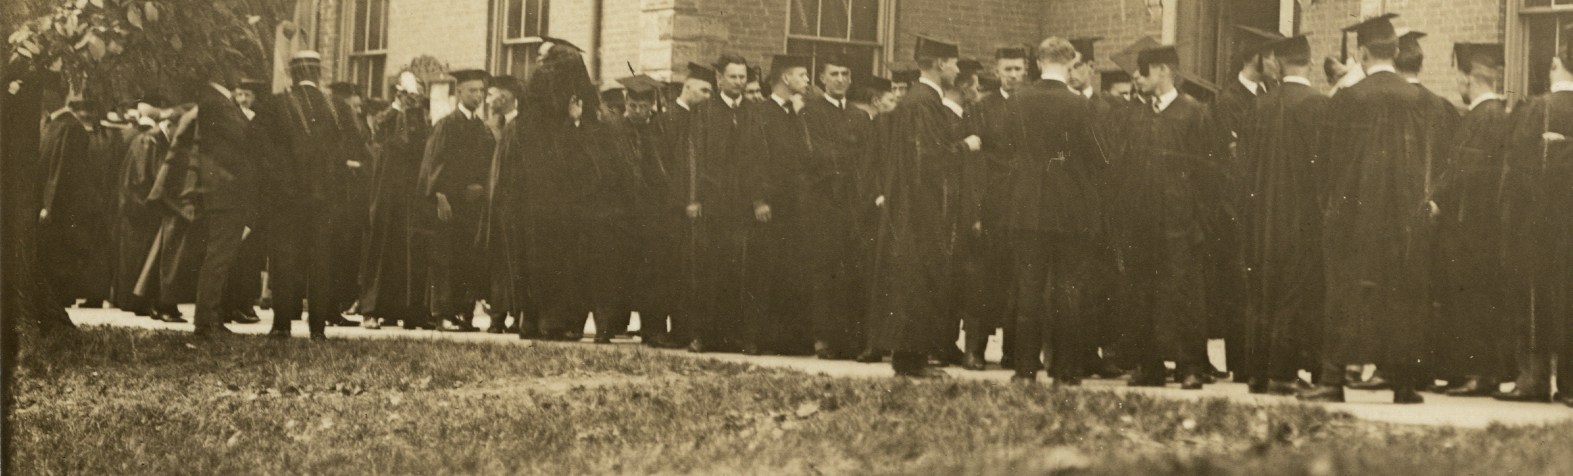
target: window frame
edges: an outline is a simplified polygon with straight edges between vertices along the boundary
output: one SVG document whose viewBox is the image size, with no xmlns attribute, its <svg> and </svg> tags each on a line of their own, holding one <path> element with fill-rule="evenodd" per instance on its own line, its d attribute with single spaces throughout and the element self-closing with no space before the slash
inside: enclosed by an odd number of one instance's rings
<svg viewBox="0 0 1573 476">
<path fill-rule="evenodd" d="M 530 25 L 525 22 L 529 14 L 526 8 L 530 0 L 522 0 L 520 37 L 510 37 L 509 26 L 510 17 L 509 12 L 510 0 L 500 0 L 495 3 L 493 32 L 491 42 L 493 54 L 490 59 L 491 70 L 500 74 L 511 75 L 525 79 L 534 68 L 535 61 L 528 45 L 538 45 L 543 41 L 543 37 L 550 35 L 550 22 L 551 0 L 537 0 L 539 19 L 536 26 L 539 30 L 530 35 Z M 523 62 L 525 66 L 522 71 L 513 71 L 516 62 L 511 59 L 515 49 L 527 52 L 527 59 Z"/>
<path fill-rule="evenodd" d="M 891 69 L 888 64 L 889 60 L 894 54 L 894 45 L 891 38 L 895 21 L 894 0 L 872 0 L 876 6 L 874 41 L 852 39 L 852 16 L 850 12 L 854 0 L 847 0 L 848 8 L 847 20 L 848 24 L 846 37 L 829 37 L 796 33 L 792 31 L 795 12 L 793 8 L 793 0 L 786 0 L 782 7 L 786 12 L 785 32 L 780 51 L 789 53 L 793 41 L 835 44 L 845 47 L 865 47 L 870 49 L 873 64 L 869 65 L 870 69 L 862 74 L 888 76 Z M 823 15 L 816 8 L 815 26 L 820 25 Z M 811 81 L 817 84 L 817 72 L 811 67 Z M 822 7 L 822 0 L 802 0 L 820 2 Z"/>
<path fill-rule="evenodd" d="M 361 85 L 367 97 L 376 98 L 385 98 L 388 85 L 387 77 L 388 39 L 388 23 L 391 0 L 356 0 L 343 2 L 348 14 L 343 17 L 348 26 L 346 30 L 350 32 L 350 40 L 344 43 L 347 48 L 345 66 L 347 78 Z M 358 78 L 364 63 L 377 61 L 381 61 L 381 71 L 368 71 L 366 78 Z M 373 4 L 381 4 L 377 23 L 378 31 L 371 31 Z M 359 8 L 363 3 L 367 6 L 366 17 L 362 19 L 358 18 L 361 12 Z M 374 35 L 378 37 L 377 48 L 368 48 Z"/>
<path fill-rule="evenodd" d="M 1530 64 L 1530 51 L 1529 22 L 1533 19 L 1563 17 L 1573 23 L 1573 4 L 1556 5 L 1554 0 L 1551 5 L 1530 7 L 1526 5 L 1529 0 L 1508 0 L 1507 5 L 1507 15 L 1504 38 L 1506 60 L 1503 85 L 1504 95 L 1512 103 L 1542 92 L 1529 90 L 1533 74 L 1546 74 L 1534 64 Z"/>
</svg>

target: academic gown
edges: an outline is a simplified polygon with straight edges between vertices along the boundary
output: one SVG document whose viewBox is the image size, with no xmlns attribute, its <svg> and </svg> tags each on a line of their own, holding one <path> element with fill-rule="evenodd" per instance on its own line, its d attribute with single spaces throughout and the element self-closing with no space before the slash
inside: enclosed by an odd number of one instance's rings
<svg viewBox="0 0 1573 476">
<path fill-rule="evenodd" d="M 747 115 L 751 109 L 745 101 L 730 107 L 721 96 L 698 105 L 690 134 L 694 148 L 695 172 L 694 193 L 702 209 L 701 216 L 690 225 L 694 243 L 694 306 L 691 312 L 692 332 L 703 339 L 708 349 L 734 349 L 742 343 L 746 271 L 750 251 L 759 252 L 760 248 L 749 248 L 750 232 L 756 225 L 748 172 L 751 164 L 757 163 L 754 154 L 759 145 L 745 139 L 743 132 L 749 123 Z"/>
<path fill-rule="evenodd" d="M 981 150 L 968 154 L 964 173 L 970 195 L 967 199 L 968 210 L 975 210 L 975 223 L 981 227 L 981 232 L 962 235 L 958 258 L 963 276 L 960 308 L 971 347 L 981 345 L 996 328 L 1009 326 L 1012 266 L 1006 217 L 1010 202 L 1010 176 L 1017 152 L 1012 123 L 1015 112 L 1014 103 L 998 90 L 986 96 L 967 112 L 968 129 L 980 136 Z"/>
<path fill-rule="evenodd" d="M 1430 266 L 1435 223 L 1430 206 L 1445 145 L 1437 134 L 1435 110 L 1425 93 L 1393 72 L 1377 72 L 1334 95 L 1327 109 L 1328 129 L 1325 136 L 1330 186 L 1324 224 L 1324 251 L 1327 279 L 1327 311 L 1324 342 L 1324 360 L 1334 364 L 1371 363 L 1394 370 L 1391 379 L 1430 363 L 1425 357 L 1426 329 L 1436 324 L 1432 311 Z"/>
<path fill-rule="evenodd" d="M 274 293 L 275 325 L 281 325 L 300 316 L 303 298 L 311 304 L 309 324 L 338 316 L 342 305 L 345 274 L 340 270 L 336 247 L 342 224 L 341 218 L 352 174 L 345 160 L 362 144 L 354 132 L 352 112 L 348 105 L 311 85 L 296 84 L 277 97 L 280 136 L 288 148 L 281 150 L 277 162 L 268 175 L 273 194 L 268 204 L 272 209 L 265 222 L 271 262 L 269 280 Z"/>
<path fill-rule="evenodd" d="M 54 287 L 56 297 L 69 304 L 78 298 L 86 298 L 89 303 L 107 298 L 108 284 L 106 261 L 100 254 L 106 245 L 100 241 L 109 233 L 106 209 L 107 201 L 102 175 L 108 166 L 93 145 L 95 133 L 88 130 L 74 114 L 65 112 L 54 116 L 44 125 L 40 153 L 40 182 L 44 185 L 41 209 L 48 210 L 49 216 L 40 229 L 40 262 Z"/>
<path fill-rule="evenodd" d="M 1155 112 L 1150 104 L 1140 104 L 1131 112 L 1127 132 L 1132 143 L 1122 159 L 1112 165 L 1110 173 L 1119 177 L 1118 203 L 1114 205 L 1114 225 L 1119 228 L 1120 251 L 1125 267 L 1125 322 L 1121 331 L 1132 358 L 1150 365 L 1157 361 L 1171 360 L 1184 364 L 1205 364 L 1208 316 L 1206 310 L 1203 251 L 1207 218 L 1215 206 L 1200 189 L 1206 177 L 1218 175 L 1221 154 L 1206 106 L 1182 92 L 1161 112 Z"/>
<path fill-rule="evenodd" d="M 483 225 L 487 198 L 485 186 L 490 183 L 491 166 L 497 143 L 496 138 L 480 117 L 469 117 L 458 109 L 436 121 L 429 136 L 420 168 L 419 185 L 422 199 L 415 205 L 425 217 L 425 222 L 433 231 L 429 257 L 432 315 L 444 318 L 473 316 L 474 303 L 488 291 L 485 287 L 487 270 L 477 237 Z M 450 220 L 443 222 L 436 215 L 438 193 L 445 196 L 452 210 Z"/>
<path fill-rule="evenodd" d="M 956 236 L 962 232 L 960 220 L 964 126 L 961 118 L 943 104 L 939 91 L 927 85 L 914 84 L 877 132 L 882 152 L 880 177 L 885 213 L 880 226 L 873 312 L 873 347 L 894 351 L 934 355 L 946 350 L 940 343 L 954 331 L 954 259 Z"/>
<path fill-rule="evenodd" d="M 1324 162 L 1318 148 L 1322 142 L 1322 121 L 1329 99 L 1310 86 L 1287 82 L 1262 96 L 1245 120 L 1236 151 L 1240 166 L 1242 194 L 1239 198 L 1246 277 L 1244 344 L 1238 352 L 1247 368 L 1230 368 L 1249 376 L 1286 380 L 1295 379 L 1297 369 L 1320 369 L 1315 356 L 1324 306 L 1324 273 L 1321 242 L 1323 194 L 1326 188 Z"/>
<path fill-rule="evenodd" d="M 360 309 L 362 315 L 395 320 L 424 319 L 429 312 L 427 271 L 426 267 L 428 234 L 417 233 L 414 204 L 427 204 L 420 197 L 418 182 L 425 145 L 431 131 L 427 111 L 420 107 L 404 109 L 390 108 L 377 115 L 376 140 L 382 154 L 377 160 L 368 210 L 371 224 L 368 232 L 360 279 L 361 290 Z"/>
<path fill-rule="evenodd" d="M 1438 300 L 1442 303 L 1439 339 L 1435 343 L 1442 377 L 1480 376 L 1502 376 L 1510 373 L 1512 335 L 1503 331 L 1514 313 L 1528 313 L 1522 276 L 1506 267 L 1504 198 L 1507 172 L 1504 149 L 1510 128 L 1505 100 L 1491 99 L 1478 104 L 1464 115 L 1452 139 L 1446 167 L 1442 170 L 1437 202 L 1442 211 L 1439 226 Z"/>
<path fill-rule="evenodd" d="M 797 208 L 803 213 L 793 234 L 793 263 L 799 267 L 795 274 L 806 283 L 806 311 L 809 315 L 815 340 L 827 343 L 835 354 L 859 351 L 865 339 L 862 335 L 863 322 L 861 306 L 853 306 L 853 300 L 857 292 L 851 270 L 855 268 L 853 249 L 854 210 L 860 201 L 856 199 L 856 171 L 872 137 L 873 121 L 866 113 L 843 99 L 844 107 L 832 102 L 825 96 L 807 98 L 802 113 L 811 147 L 797 178 L 801 185 L 797 199 Z"/>
<path fill-rule="evenodd" d="M 1224 167 L 1199 177 L 1203 182 L 1200 187 L 1210 204 L 1206 219 L 1206 235 L 1205 261 L 1207 310 L 1209 318 L 1208 337 L 1225 339 L 1228 346 L 1238 349 L 1244 347 L 1244 271 L 1241 265 L 1241 233 L 1237 200 L 1246 184 L 1238 155 L 1228 148 L 1230 144 L 1237 144 L 1242 130 L 1248 127 L 1247 118 L 1254 111 L 1258 96 L 1238 80 L 1229 80 L 1210 107 L 1220 150 L 1224 155 Z M 1233 370 L 1247 365 L 1242 352 L 1229 352 L 1226 365 Z"/>
<path fill-rule="evenodd" d="M 801 301 L 807 289 L 793 251 L 798 230 L 813 223 L 816 218 L 803 208 L 803 195 L 810 192 L 808 178 L 817 172 L 811 157 L 814 151 L 803 110 L 788 111 L 793 105 L 789 100 L 784 107 L 772 98 L 747 105 L 742 131 L 743 142 L 757 147 L 751 162 L 743 164 L 745 179 L 744 191 L 751 202 L 770 206 L 771 221 L 750 223 L 748 233 L 743 289 L 744 305 L 743 342 L 759 345 L 762 350 L 785 353 L 801 353 L 810 349 L 812 327 Z"/>
<path fill-rule="evenodd" d="M 1508 136 L 1507 161 L 1509 169 L 1505 212 L 1508 216 L 1506 242 L 1509 269 L 1525 277 L 1531 298 L 1521 295 L 1517 299 L 1533 299 L 1531 312 L 1514 314 L 1508 328 L 1520 351 L 1532 356 L 1557 351 L 1564 357 L 1560 369 L 1573 367 L 1573 328 L 1573 263 L 1573 220 L 1567 212 L 1573 205 L 1573 162 L 1573 140 L 1546 140 L 1545 133 L 1554 133 L 1573 138 L 1573 92 L 1563 91 L 1540 95 L 1515 108 L 1510 120 L 1512 133 Z M 1573 384 L 1573 379 L 1562 379 L 1562 389 Z"/>
<path fill-rule="evenodd" d="M 136 293 L 136 285 L 158 234 L 162 214 L 148 198 L 150 188 L 169 146 L 169 140 L 163 131 L 156 127 L 149 127 L 134 137 L 128 147 L 118 183 L 118 220 L 116 278 L 114 301 L 119 308 L 130 311 L 150 311 L 151 302 Z"/>
<path fill-rule="evenodd" d="M 693 153 L 687 139 L 671 140 L 666 132 L 669 128 L 679 133 L 687 132 L 694 115 L 683 112 L 637 124 L 621 120 L 606 125 L 634 153 L 636 194 L 632 223 L 636 228 L 625 243 L 635 260 L 633 275 L 626 287 L 631 292 L 629 306 L 641 315 L 641 331 L 650 339 L 667 330 L 667 318 L 672 319 L 672 330 L 678 340 L 692 337 L 691 321 L 688 317 L 693 276 L 690 267 L 693 255 L 690 224 L 686 214 L 692 177 L 690 173 Z M 676 125 L 671 120 L 683 120 L 686 124 Z"/>
</svg>

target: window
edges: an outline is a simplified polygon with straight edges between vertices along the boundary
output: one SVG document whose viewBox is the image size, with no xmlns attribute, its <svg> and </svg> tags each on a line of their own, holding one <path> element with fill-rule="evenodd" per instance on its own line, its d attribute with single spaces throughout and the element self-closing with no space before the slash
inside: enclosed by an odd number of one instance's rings
<svg viewBox="0 0 1573 476">
<path fill-rule="evenodd" d="M 1558 46 L 1570 32 L 1567 28 L 1573 28 L 1573 0 L 1511 0 L 1509 4 L 1512 11 L 1508 22 L 1505 90 L 1511 98 L 1518 99 L 1547 92 L 1550 86 L 1547 71 Z"/>
<path fill-rule="evenodd" d="M 363 86 L 368 96 L 380 98 L 385 97 L 385 76 L 387 40 L 387 8 L 388 0 L 353 0 L 354 13 L 351 18 L 353 35 L 349 60 L 349 78 L 351 82 Z"/>
<path fill-rule="evenodd" d="M 527 77 L 535 65 L 539 38 L 547 34 L 547 27 L 549 19 L 549 0 L 504 0 L 499 6 L 503 9 L 500 13 L 502 38 L 500 63 L 498 68 L 502 73 L 522 78 Z"/>
<path fill-rule="evenodd" d="M 811 56 L 817 57 L 832 54 L 844 55 L 852 62 L 855 76 L 867 75 L 876 71 L 881 47 L 879 42 L 880 26 L 880 5 L 883 0 L 790 0 L 790 24 L 786 49 L 788 54 Z M 815 64 L 810 73 L 811 77 L 817 78 L 819 64 Z"/>
</svg>

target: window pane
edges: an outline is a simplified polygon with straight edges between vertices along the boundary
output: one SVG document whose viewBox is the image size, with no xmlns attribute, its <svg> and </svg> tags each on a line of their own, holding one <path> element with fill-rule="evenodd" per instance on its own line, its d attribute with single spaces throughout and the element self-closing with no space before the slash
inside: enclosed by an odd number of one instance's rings
<svg viewBox="0 0 1573 476">
<path fill-rule="evenodd" d="M 386 0 L 370 0 L 370 10 L 368 14 L 367 41 L 367 50 L 378 50 L 386 48 L 385 39 L 384 23 L 386 12 Z"/>
<path fill-rule="evenodd" d="M 364 51 L 366 48 L 366 26 L 368 5 L 367 4 L 369 0 L 356 0 L 354 12 L 354 27 L 352 51 Z"/>
<path fill-rule="evenodd" d="M 851 30 L 850 39 L 864 41 L 878 41 L 879 4 L 881 0 L 851 0 L 851 11 L 850 26 Z"/>
<path fill-rule="evenodd" d="M 523 16 L 524 0 L 508 0 L 505 17 L 506 19 L 505 34 L 504 38 L 508 39 L 521 38 L 523 29 Z"/>
<path fill-rule="evenodd" d="M 1534 15 L 1525 17 L 1529 40 L 1528 49 L 1528 65 L 1530 73 L 1528 77 L 1528 94 L 1535 95 L 1549 91 L 1549 76 L 1544 72 L 1549 71 L 1552 58 L 1555 54 L 1557 45 L 1561 39 L 1558 35 L 1562 25 L 1573 23 L 1573 16 Z"/>
<path fill-rule="evenodd" d="M 821 8 L 820 29 L 818 36 L 829 38 L 844 39 L 848 38 L 848 9 L 847 0 L 821 0 L 820 4 Z"/>
<path fill-rule="evenodd" d="M 792 0 L 792 10 L 790 15 L 792 19 L 790 33 L 798 35 L 818 35 L 819 0 Z"/>
<path fill-rule="evenodd" d="M 384 96 L 385 66 L 386 56 L 382 55 L 378 55 L 372 58 L 372 63 L 370 67 L 368 82 L 359 83 L 367 85 L 367 94 L 372 97 L 380 98 Z"/>
</svg>

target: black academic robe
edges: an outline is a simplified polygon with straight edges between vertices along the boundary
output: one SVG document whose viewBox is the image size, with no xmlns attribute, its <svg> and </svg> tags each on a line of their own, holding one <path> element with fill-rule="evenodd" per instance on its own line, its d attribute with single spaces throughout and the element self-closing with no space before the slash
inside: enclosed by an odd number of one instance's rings
<svg viewBox="0 0 1573 476">
<path fill-rule="evenodd" d="M 66 112 L 53 116 L 43 127 L 39 169 L 43 175 L 37 179 L 44 185 L 41 209 L 47 211 L 49 215 L 40 229 L 40 263 L 50 277 L 56 297 L 66 302 L 73 302 L 78 298 L 86 298 L 89 303 L 107 298 L 109 283 L 105 257 L 100 255 L 107 245 L 101 241 L 109 235 L 107 206 L 109 202 L 102 177 L 108 166 L 93 145 L 95 132 L 90 132 L 74 114 Z"/>
<path fill-rule="evenodd" d="M 1504 240 L 1509 231 L 1505 228 L 1504 189 L 1507 170 L 1504 149 L 1510 126 L 1504 99 L 1491 99 L 1477 105 L 1464 115 L 1451 141 L 1446 166 L 1440 171 L 1442 177 L 1436 200 L 1441 211 L 1438 236 L 1437 299 L 1440 303 L 1441 323 L 1435 344 L 1441 376 L 1458 378 L 1467 375 L 1498 376 L 1510 373 L 1511 333 L 1503 332 L 1515 313 L 1528 313 L 1521 274 L 1505 267 Z"/>
<path fill-rule="evenodd" d="M 116 267 L 115 304 L 122 309 L 132 311 L 147 311 L 151 303 L 136 293 L 136 284 L 151 253 L 159 230 L 162 213 L 147 199 L 151 186 L 169 146 L 169 139 L 159 127 L 148 127 L 135 137 L 128 146 L 116 189 L 119 193 L 117 201 L 119 226 Z"/>
<path fill-rule="evenodd" d="M 701 216 L 690 226 L 695 245 L 694 271 L 695 286 L 692 333 L 704 339 L 707 349 L 733 348 L 742 341 L 746 266 L 749 251 L 760 252 L 748 246 L 749 231 L 756 226 L 752 198 L 748 190 L 749 165 L 755 163 L 754 152 L 759 145 L 746 141 L 743 132 L 747 124 L 748 104 L 727 105 L 724 98 L 718 97 L 700 104 L 695 111 L 690 135 L 696 167 L 693 191 L 702 209 Z"/>
<path fill-rule="evenodd" d="M 803 207 L 805 194 L 810 192 L 808 179 L 819 171 L 811 157 L 813 150 L 803 111 L 788 111 L 794 105 L 789 101 L 784 106 L 772 99 L 747 105 L 741 139 L 757 148 L 752 160 L 744 164 L 744 191 L 750 203 L 769 205 L 771 221 L 749 224 L 744 289 L 745 321 L 742 327 L 743 340 L 770 351 L 795 353 L 805 350 L 810 343 L 811 327 L 801 305 L 805 283 L 792 253 L 796 232 L 814 219 Z"/>
<path fill-rule="evenodd" d="M 641 314 L 641 330 L 649 338 L 667 330 L 666 319 L 671 317 L 679 334 L 688 332 L 685 320 L 694 279 L 691 263 L 694 255 L 691 224 L 685 210 L 690 201 L 694 153 L 686 137 L 689 124 L 677 125 L 671 122 L 673 117 L 692 122 L 693 114 L 683 112 L 637 124 L 622 120 L 607 124 L 608 129 L 633 152 L 636 197 L 631 223 L 635 228 L 626 243 L 635 259 L 632 278 L 625 286 L 630 293 L 630 307 Z M 681 141 L 668 141 L 668 127 L 686 136 Z"/>
<path fill-rule="evenodd" d="M 798 179 L 801 184 L 796 206 L 803 213 L 792 235 L 792 263 L 798 267 L 794 274 L 806 284 L 806 309 L 811 319 L 813 337 L 830 345 L 833 351 L 843 353 L 859 351 L 864 341 L 860 334 L 863 324 L 861 310 L 853 306 L 854 277 L 849 271 L 855 267 L 853 251 L 854 213 L 858 204 L 856 185 L 857 169 L 872 138 L 873 122 L 867 113 L 843 100 L 844 106 L 832 102 L 824 96 L 806 98 L 802 116 L 808 131 L 809 153 L 803 157 L 806 161 Z"/>
<path fill-rule="evenodd" d="M 269 170 L 270 208 L 266 221 L 270 260 L 270 285 L 274 291 L 275 325 L 283 325 L 288 319 L 299 318 L 302 298 L 311 303 L 309 324 L 337 316 L 342 309 L 347 276 L 339 266 L 338 238 L 343 227 L 339 221 L 352 177 L 346 160 L 357 156 L 352 148 L 364 147 L 356 134 L 352 110 L 343 101 L 329 96 L 312 84 L 295 84 L 276 98 L 282 144 L 287 144 Z"/>
<path fill-rule="evenodd" d="M 960 223 L 961 179 L 965 132 L 963 119 L 943 104 L 940 91 L 923 84 L 914 84 L 877 132 L 882 153 L 880 179 L 885 210 L 880 229 L 872 318 L 876 320 L 872 342 L 875 347 L 894 351 L 935 355 L 946 349 L 939 344 L 955 332 L 953 312 L 955 296 L 953 260 L 956 235 L 964 231 Z"/>
<path fill-rule="evenodd" d="M 1221 168 L 1197 177 L 1202 182 L 1199 189 L 1207 194 L 1204 199 L 1210 203 L 1206 217 L 1206 247 L 1204 251 L 1207 305 L 1209 318 L 1209 337 L 1225 339 L 1235 349 L 1243 348 L 1244 310 L 1244 279 L 1240 253 L 1241 247 L 1238 197 L 1246 186 L 1239 158 L 1230 147 L 1237 146 L 1241 131 L 1248 127 L 1247 118 L 1254 110 L 1260 91 L 1252 91 L 1236 78 L 1232 78 L 1222 89 L 1213 103 L 1209 106 L 1220 151 L 1224 154 Z M 1243 352 L 1228 353 L 1227 365 L 1232 369 L 1244 367 Z"/>
<path fill-rule="evenodd" d="M 1324 223 L 1324 248 L 1327 270 L 1327 310 L 1323 358 L 1332 363 L 1372 363 L 1392 369 L 1398 377 L 1424 362 L 1425 330 L 1435 324 L 1432 311 L 1430 265 L 1435 223 L 1430 206 L 1444 151 L 1443 138 L 1437 137 L 1434 108 L 1424 92 L 1393 72 L 1377 72 L 1334 95 L 1327 109 L 1328 130 L 1324 136 L 1330 188 Z"/>
<path fill-rule="evenodd" d="M 1508 268 L 1525 277 L 1533 302 L 1532 312 L 1514 314 L 1515 318 L 1509 322 L 1509 330 L 1522 351 L 1542 355 L 1547 352 L 1560 352 L 1564 357 L 1573 352 L 1573 320 L 1568 310 L 1573 308 L 1573 222 L 1568 213 L 1573 205 L 1573 163 L 1573 142 L 1564 138 L 1573 137 L 1573 91 L 1560 91 L 1538 96 L 1515 108 L 1510 120 L 1512 129 L 1507 146 L 1508 182 L 1505 209 L 1508 216 L 1506 240 Z M 1573 383 L 1565 378 L 1560 384 Z M 1520 294 L 1519 299 L 1530 299 Z"/>
<path fill-rule="evenodd" d="M 1237 143 L 1241 131 L 1249 127 L 1246 119 L 1254 112 L 1259 91 L 1254 92 L 1250 90 L 1236 78 L 1232 78 L 1222 89 L 1214 103 L 1210 107 L 1216 127 L 1216 131 L 1225 143 Z"/>
<path fill-rule="evenodd" d="M 416 232 L 414 203 L 427 204 L 420 197 L 417 185 L 426 142 L 431 130 L 426 109 L 418 107 L 404 109 L 391 107 L 378 115 L 375 140 L 380 151 L 370 196 L 369 218 L 371 223 L 367 237 L 360 278 L 361 289 L 360 310 L 363 315 L 388 319 L 420 319 L 425 317 L 429 308 L 427 297 L 426 248 L 427 236 Z"/>
<path fill-rule="evenodd" d="M 1011 202 L 1011 172 L 1017 151 L 1012 122 L 1015 118 L 1014 98 L 1008 99 L 998 90 L 984 97 L 967 111 L 968 129 L 980 137 L 981 150 L 968 154 L 963 171 L 967 192 L 965 221 L 982 228 L 978 232 L 962 235 L 958 258 L 963 275 L 960 309 L 969 341 L 969 351 L 980 348 L 995 328 L 1007 326 L 1012 267 L 1007 228 L 1007 217 Z"/>
<path fill-rule="evenodd" d="M 1310 352 L 1314 351 L 1324 305 L 1324 282 L 1321 240 L 1325 163 L 1319 153 L 1328 98 L 1309 86 L 1288 82 L 1261 97 L 1245 120 L 1236 151 L 1240 166 L 1242 243 L 1246 277 L 1244 347 L 1238 351 L 1247 367 L 1230 369 L 1254 377 L 1293 380 L 1296 370 L 1320 368 Z"/>
<path fill-rule="evenodd" d="M 1125 323 L 1121 329 L 1134 357 L 1151 365 L 1156 360 L 1172 360 L 1187 364 L 1204 363 L 1206 358 L 1207 319 L 1202 255 L 1207 216 L 1215 210 L 1215 204 L 1207 199 L 1203 177 L 1217 177 L 1222 156 L 1206 105 L 1181 92 L 1161 113 L 1144 103 L 1131 113 L 1127 131 L 1132 142 L 1124 156 L 1113 164 L 1110 173 L 1119 178 L 1117 203 L 1112 205 L 1113 223 L 1119 230 L 1120 251 L 1125 267 Z"/>
<path fill-rule="evenodd" d="M 436 121 L 427 142 L 419 177 L 421 199 L 414 206 L 422 208 L 433 231 L 430 259 L 431 273 L 431 306 L 434 317 L 471 316 L 476 301 L 486 294 L 487 270 L 478 237 L 484 224 L 487 194 L 486 187 L 491 181 L 491 166 L 497 143 L 495 136 L 479 116 L 472 117 L 457 109 L 448 115 Z M 452 211 L 449 221 L 441 221 L 436 215 L 439 194 L 445 197 Z"/>
</svg>

